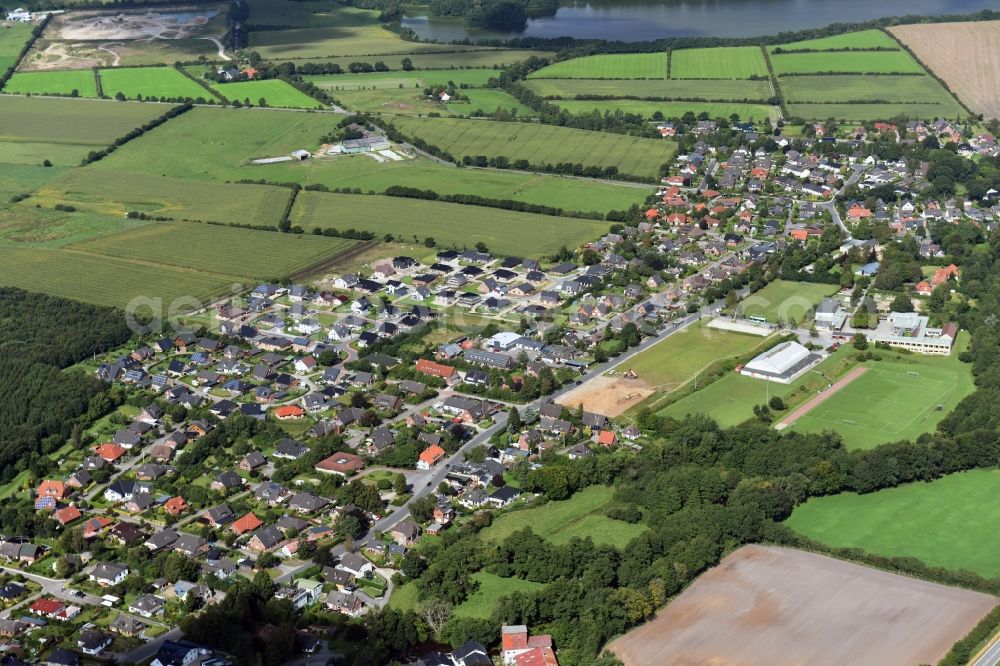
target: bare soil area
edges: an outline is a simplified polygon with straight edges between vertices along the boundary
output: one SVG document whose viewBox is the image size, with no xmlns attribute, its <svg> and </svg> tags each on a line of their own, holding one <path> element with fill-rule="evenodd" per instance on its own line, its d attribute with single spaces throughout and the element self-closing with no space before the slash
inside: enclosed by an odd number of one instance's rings
<svg viewBox="0 0 1000 666">
<path fill-rule="evenodd" d="M 608 645 L 626 666 L 844 666 L 908 666 L 936 662 L 998 602 L 993 596 L 917 580 L 803 551 L 753 545 L 739 549 L 698 579 L 653 620 Z"/>
<path fill-rule="evenodd" d="M 643 379 L 627 379 L 621 376 L 606 376 L 602 375 L 591 379 L 585 383 L 560 397 L 557 402 L 572 409 L 583 403 L 584 410 L 599 413 L 609 417 L 616 417 L 654 393 Z"/>
<path fill-rule="evenodd" d="M 1000 117 L 1000 21 L 903 25 L 890 28 L 890 32 L 910 48 L 924 64 L 945 81 L 951 90 L 968 106 L 975 112 L 984 114 L 988 117 Z"/>
</svg>

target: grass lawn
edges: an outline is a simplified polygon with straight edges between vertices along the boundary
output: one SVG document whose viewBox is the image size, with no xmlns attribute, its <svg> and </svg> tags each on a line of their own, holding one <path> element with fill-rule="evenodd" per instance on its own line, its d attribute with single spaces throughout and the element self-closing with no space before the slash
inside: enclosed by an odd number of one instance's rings
<svg viewBox="0 0 1000 666">
<path fill-rule="evenodd" d="M 947 357 L 924 356 L 919 354 L 904 355 L 881 351 L 886 360 L 866 362 L 867 371 L 793 424 L 789 429 L 802 432 L 838 431 L 849 449 L 867 449 L 882 443 L 915 438 L 925 432 L 932 432 L 936 426 L 963 398 L 975 389 L 970 367 L 957 359 L 958 353 L 968 347 L 968 333 L 962 332 L 951 355 Z"/>
<path fill-rule="evenodd" d="M 764 317 L 769 323 L 786 322 L 793 320 L 799 322 L 811 315 L 812 309 L 825 297 L 835 294 L 839 289 L 839 285 L 816 283 L 795 282 L 778 279 L 770 283 L 763 289 L 750 295 L 738 305 L 744 316 Z"/>
<path fill-rule="evenodd" d="M 347 90 L 399 88 L 422 88 L 436 84 L 445 85 L 451 81 L 457 86 L 464 84 L 477 87 L 484 86 L 490 79 L 498 76 L 501 72 L 491 69 L 439 69 L 433 70 L 394 71 L 350 74 L 307 76 L 304 79 L 325 90 Z"/>
<path fill-rule="evenodd" d="M 48 207 L 58 204 L 70 204 L 81 210 L 113 215 L 121 215 L 134 211 L 180 219 L 261 225 L 277 225 L 292 193 L 287 188 L 250 184 L 229 184 L 191 181 L 137 173 L 121 173 L 112 178 L 99 171 L 88 169 L 76 169 L 68 172 L 42 186 L 30 201 Z"/>
<path fill-rule="evenodd" d="M 505 91 L 494 89 L 466 89 L 458 91 L 469 98 L 469 102 L 459 102 L 455 101 L 445 104 L 450 114 L 461 116 L 469 116 L 478 109 L 489 114 L 499 108 L 507 110 L 514 109 L 518 117 L 536 117 L 536 112 Z"/>
<path fill-rule="evenodd" d="M 608 230 L 607 222 L 521 213 L 499 209 L 393 197 L 302 192 L 297 199 L 292 215 L 292 224 L 302 226 L 307 233 L 318 227 L 372 231 L 379 236 L 389 233 L 402 240 L 433 238 L 441 245 L 473 246 L 478 242 L 484 242 L 491 251 L 499 254 L 538 257 L 553 253 L 563 246 L 576 247 L 585 241 L 595 239 Z"/>
<path fill-rule="evenodd" d="M 768 77 L 768 70 L 761 48 L 754 46 L 742 47 L 717 47 L 673 50 L 670 55 L 670 78 L 685 79 L 747 79 L 753 76 Z"/>
<path fill-rule="evenodd" d="M 857 364 L 852 358 L 856 350 L 849 346 L 843 346 L 814 368 L 815 372 L 808 372 L 787 385 L 748 377 L 732 371 L 716 381 L 657 411 L 658 415 L 680 419 L 691 414 L 699 413 L 708 415 L 724 427 L 730 427 L 753 417 L 753 406 L 767 403 L 769 397 L 778 396 L 784 399 L 789 410 L 829 384 L 829 380 L 822 376 L 837 378 Z M 787 412 L 775 413 L 776 421 Z"/>
<path fill-rule="evenodd" d="M 629 541 L 647 529 L 643 524 L 631 524 L 609 518 L 604 514 L 613 504 L 614 489 L 606 486 L 591 486 L 575 493 L 569 500 L 549 502 L 539 507 L 506 513 L 495 520 L 491 526 L 482 531 L 483 538 L 494 541 L 499 541 L 527 526 L 554 544 L 563 544 L 575 537 L 585 538 L 590 537 L 596 544 L 609 544 L 617 548 L 624 548 Z"/>
<path fill-rule="evenodd" d="M 707 328 L 706 322 L 698 322 L 687 327 L 633 357 L 628 364 L 649 387 L 664 391 L 673 390 L 689 380 L 706 367 L 716 361 L 745 354 L 764 344 L 767 338 Z"/>
<path fill-rule="evenodd" d="M 787 105 L 789 116 L 815 120 L 824 120 L 830 118 L 843 121 L 888 120 L 902 114 L 912 119 L 930 119 L 942 117 L 954 118 L 967 116 L 953 101 L 948 103 L 882 104 L 821 104 L 791 103 Z"/>
<path fill-rule="evenodd" d="M 388 607 L 401 611 L 408 610 L 416 610 L 419 604 L 419 591 L 415 583 L 408 583 L 394 588 L 388 602 Z"/>
<path fill-rule="evenodd" d="M 338 255 L 357 243 L 353 240 L 309 235 L 286 234 L 188 222 L 168 222 L 148 225 L 120 233 L 85 241 L 69 246 L 70 250 L 139 261 L 150 260 L 160 264 L 209 273 L 240 276 L 250 280 L 269 279 L 274 276 L 294 274 Z"/>
<path fill-rule="evenodd" d="M 607 54 L 586 56 L 562 61 L 531 73 L 528 78 L 534 79 L 557 78 L 606 79 L 663 79 L 666 75 L 666 53 L 653 53 L 623 54 Z"/>
<path fill-rule="evenodd" d="M 0 28 L 0 72 L 4 72 L 17 64 L 17 60 L 25 44 L 30 38 L 34 26 L 26 23 L 1 23 Z"/>
<path fill-rule="evenodd" d="M 300 91 L 284 81 L 277 79 L 266 80 L 237 82 L 215 85 L 214 89 L 221 95 L 230 100 L 244 100 L 249 99 L 252 105 L 258 106 L 261 99 L 266 102 L 266 106 L 280 108 L 318 109 L 324 107 L 319 101 Z"/>
<path fill-rule="evenodd" d="M 348 90 L 330 91 L 330 95 L 340 106 L 353 112 L 399 115 L 427 115 L 431 113 L 447 115 L 446 104 L 423 95 L 423 88 L 410 87 L 396 88 L 383 88 L 364 90 Z"/>
<path fill-rule="evenodd" d="M 745 100 L 749 99 L 766 100 L 771 97 L 771 87 L 766 80 L 708 80 L 686 79 L 650 80 L 545 79 L 529 79 L 524 85 L 537 94 L 550 98 L 571 99 L 579 95 L 594 95 L 643 99 Z"/>
<path fill-rule="evenodd" d="M 819 51 L 841 49 L 865 49 L 880 48 L 899 49 L 898 43 L 884 32 L 878 29 L 871 29 L 841 34 L 828 37 L 806 40 L 778 45 L 769 46 L 768 50 L 772 53 L 775 49 L 790 50 L 796 50 L 807 49 Z"/>
<path fill-rule="evenodd" d="M 100 71 L 101 85 L 105 96 L 114 97 L 120 92 L 128 99 L 156 97 L 174 99 L 184 99 L 211 98 L 211 93 L 172 67 L 144 67 L 138 68 L 104 69 Z"/>
<path fill-rule="evenodd" d="M 602 114 L 607 111 L 620 110 L 627 113 L 635 113 L 651 118 L 654 113 L 660 112 L 664 118 L 680 117 L 689 111 L 696 114 L 706 112 L 712 118 L 724 118 L 729 119 L 732 114 L 738 115 L 741 120 L 759 120 L 776 117 L 777 107 L 760 104 L 750 104 L 731 102 L 694 102 L 674 101 L 664 102 L 639 100 L 558 100 L 552 102 L 573 113 L 590 113 L 596 110 Z"/>
<path fill-rule="evenodd" d="M 109 216 L 88 212 L 66 212 L 36 207 L 22 203 L 5 208 L 0 208 L 0 244 L 23 247 L 28 246 L 56 248 L 73 243 L 108 234 L 113 234 L 149 224 L 149 222 L 127 219 L 123 216 Z"/>
<path fill-rule="evenodd" d="M 872 102 L 879 101 L 905 103 L 934 103 L 949 104 L 960 110 L 959 106 L 937 80 L 929 76 L 895 75 L 877 75 L 869 76 L 847 75 L 840 76 L 834 75 L 804 76 L 783 77 L 780 82 L 782 92 L 788 102 L 820 103 L 829 102 Z"/>
<path fill-rule="evenodd" d="M 95 77 L 92 69 L 72 70 L 41 72 L 18 72 L 14 74 L 4 87 L 4 92 L 24 94 L 47 94 L 70 95 L 75 89 L 80 97 L 97 97 L 97 90 Z"/>
<path fill-rule="evenodd" d="M 822 52 L 779 54 L 771 55 L 771 63 L 776 75 L 826 72 L 859 73 L 904 73 L 925 74 L 924 68 L 906 52 L 901 50 L 888 52 L 873 51 L 865 52 Z"/>
<path fill-rule="evenodd" d="M 504 156 L 513 161 L 523 159 L 534 165 L 554 164 L 567 162 L 586 166 L 617 167 L 619 172 L 652 178 L 658 175 L 661 164 L 671 160 L 676 150 L 676 145 L 671 142 L 538 124 L 518 123 L 498 123 L 493 121 L 402 117 L 394 120 L 394 124 L 404 134 L 419 137 L 460 159 L 464 156 Z"/>
<path fill-rule="evenodd" d="M 456 617 L 479 618 L 488 619 L 492 613 L 499 599 L 515 592 L 530 593 L 544 588 L 545 584 L 525 580 L 517 578 L 504 578 L 481 570 L 471 576 L 479 585 L 479 589 L 471 595 L 462 603 L 454 608 L 454 613 Z"/>
<path fill-rule="evenodd" d="M 864 495 L 849 493 L 811 499 L 796 509 L 786 523 L 789 527 L 813 539 L 838 547 L 854 547 L 885 556 L 914 556 L 931 566 L 970 570 L 990 578 L 1000 577 L 1000 558 L 995 557 L 1000 548 L 1000 532 L 994 528 L 1000 519 L 1000 470 L 974 470 L 955 474 L 927 483 L 913 483 Z"/>
</svg>

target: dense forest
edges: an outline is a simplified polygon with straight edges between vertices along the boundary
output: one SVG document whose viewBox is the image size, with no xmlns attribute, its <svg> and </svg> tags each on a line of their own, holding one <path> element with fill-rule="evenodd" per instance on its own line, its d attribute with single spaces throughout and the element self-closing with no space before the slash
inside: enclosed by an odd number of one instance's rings
<svg viewBox="0 0 1000 666">
<path fill-rule="evenodd" d="M 126 342 L 131 335 L 121 311 L 9 288 L 0 288 L 0 383 L 5 388 L 0 402 L 0 481 L 7 481 L 17 473 L 32 466 L 39 456 L 59 448 L 72 435 L 74 427 L 103 414 L 110 406 L 104 394 L 106 387 L 86 372 L 63 370 L 73 364 Z"/>
</svg>

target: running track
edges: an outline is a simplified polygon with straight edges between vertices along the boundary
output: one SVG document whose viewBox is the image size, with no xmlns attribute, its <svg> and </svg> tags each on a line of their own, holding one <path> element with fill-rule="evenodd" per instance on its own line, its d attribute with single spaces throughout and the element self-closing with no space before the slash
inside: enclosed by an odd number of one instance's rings
<svg viewBox="0 0 1000 666">
<path fill-rule="evenodd" d="M 837 392 L 852 382 L 867 370 L 865 366 L 860 366 L 852 370 L 826 390 L 815 396 L 797 408 L 784 419 L 776 425 L 777 429 L 782 429 L 787 427 L 825 401 Z"/>
</svg>

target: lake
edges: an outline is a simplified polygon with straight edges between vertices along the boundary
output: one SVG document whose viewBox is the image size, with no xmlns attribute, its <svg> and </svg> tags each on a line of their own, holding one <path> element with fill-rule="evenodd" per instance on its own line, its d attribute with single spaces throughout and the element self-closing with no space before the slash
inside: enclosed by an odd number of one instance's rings
<svg viewBox="0 0 1000 666">
<path fill-rule="evenodd" d="M 441 41 L 531 37 L 549 38 L 563 36 L 630 41 L 640 41 L 676 37 L 718 36 L 723 37 L 751 37 L 825 26 L 832 23 L 864 21 L 881 17 L 911 14 L 931 15 L 968 13 L 997 7 L 996 0 L 839 0 L 682 0 L 668 2 L 654 2 L 639 0 L 601 0 L 588 2 L 570 2 L 559 8 L 555 16 L 530 19 L 525 30 L 519 34 L 467 29 L 461 19 L 408 15 L 401 23 L 423 37 Z"/>
</svg>

